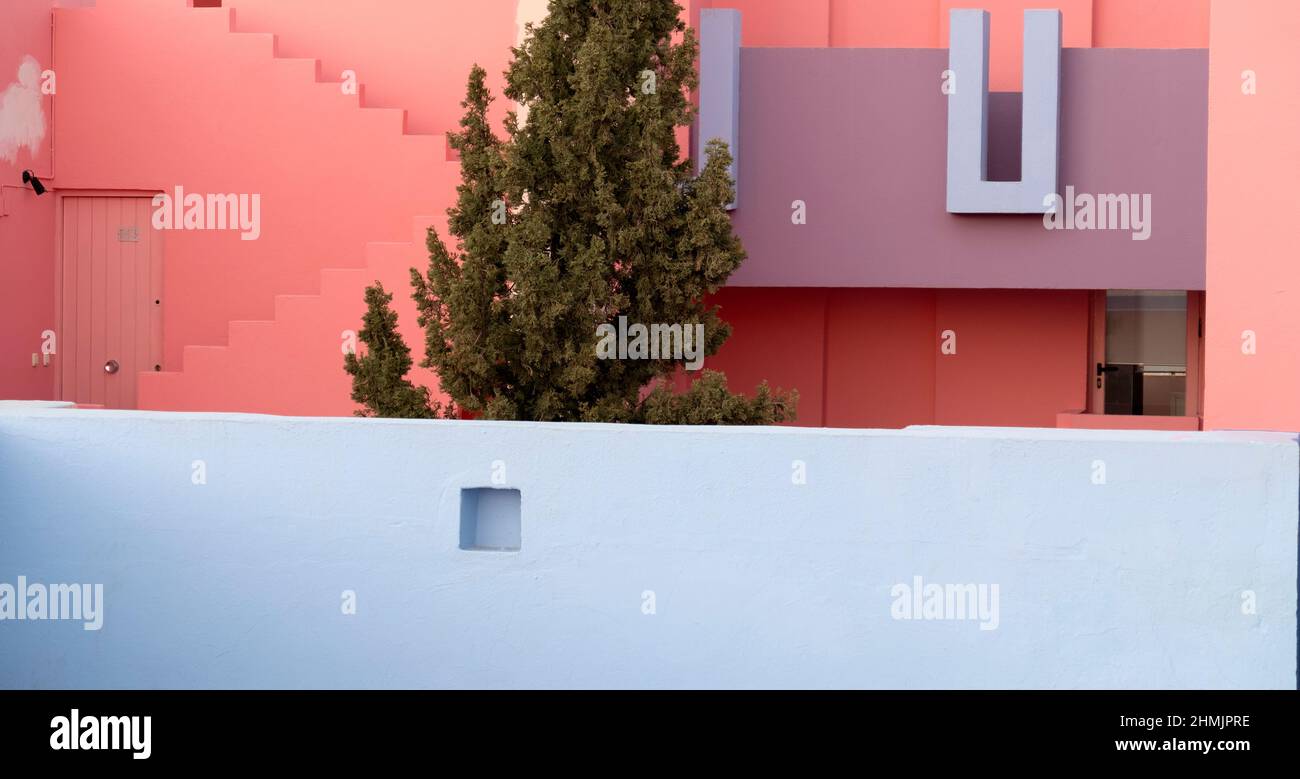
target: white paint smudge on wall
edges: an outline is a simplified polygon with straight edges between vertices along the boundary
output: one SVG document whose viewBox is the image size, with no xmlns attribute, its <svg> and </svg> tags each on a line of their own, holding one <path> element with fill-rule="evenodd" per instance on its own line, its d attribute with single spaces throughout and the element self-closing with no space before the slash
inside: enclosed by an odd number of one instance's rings
<svg viewBox="0 0 1300 779">
<path fill-rule="evenodd" d="M 46 124 L 41 102 L 40 77 L 41 69 L 37 60 L 31 55 L 24 57 L 18 68 L 17 81 L 8 85 L 0 96 L 0 157 L 11 163 L 16 162 L 18 150 L 25 146 L 34 157 L 46 133 Z"/>
</svg>

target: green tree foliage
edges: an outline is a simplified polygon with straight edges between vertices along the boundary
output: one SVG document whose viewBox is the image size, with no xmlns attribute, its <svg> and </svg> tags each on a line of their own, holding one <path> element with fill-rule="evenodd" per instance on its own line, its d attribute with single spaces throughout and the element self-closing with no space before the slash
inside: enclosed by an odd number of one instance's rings
<svg viewBox="0 0 1300 779">
<path fill-rule="evenodd" d="M 489 419 L 716 424 L 759 424 L 793 420 L 798 393 L 773 393 L 764 384 L 753 398 L 729 393 L 723 375 L 707 371 L 685 395 L 674 396 L 669 382 L 685 361 L 671 354 L 655 359 L 599 359 L 597 328 L 625 316 L 631 323 L 704 325 L 704 354 L 714 354 L 730 334 L 730 328 L 703 299 L 720 288 L 746 256 L 725 209 L 733 196 L 729 151 L 721 140 L 709 141 L 706 166 L 696 175 L 691 160 L 682 160 L 675 132 L 694 118 L 688 94 L 696 85 L 697 45 L 673 0 L 552 0 L 545 22 L 530 27 L 507 72 L 505 96 L 527 108 L 526 120 L 509 112 L 502 141 L 489 126 L 490 96 L 481 67 L 470 72 L 461 129 L 449 138 L 460 155 L 462 179 L 447 228 L 457 240 L 454 254 L 432 228 L 427 239 L 430 261 L 425 273 L 412 269 L 413 291 L 426 337 L 424 366 L 435 370 L 458 411 Z M 411 395 L 397 380 L 382 383 L 398 394 L 381 405 L 408 408 Z M 379 415 L 380 405 L 359 399 Z"/>
<path fill-rule="evenodd" d="M 345 369 L 352 377 L 352 400 L 363 406 L 356 415 L 407 418 L 433 418 L 441 412 L 440 405 L 430 401 L 429 389 L 415 385 L 405 377 L 413 363 L 410 350 L 397 332 L 397 315 L 389 306 L 393 294 L 385 292 L 381 283 L 377 282 L 366 290 L 367 309 L 358 338 L 367 347 L 362 355 L 347 353 L 344 358 Z"/>
</svg>

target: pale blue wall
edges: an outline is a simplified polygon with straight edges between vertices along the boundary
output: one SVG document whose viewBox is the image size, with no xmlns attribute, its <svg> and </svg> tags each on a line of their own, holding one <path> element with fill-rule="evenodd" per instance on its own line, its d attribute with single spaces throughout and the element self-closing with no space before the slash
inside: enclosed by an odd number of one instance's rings
<svg viewBox="0 0 1300 779">
<path fill-rule="evenodd" d="M 0 581 L 103 582 L 106 600 L 103 630 L 86 632 L 75 622 L 0 622 L 0 687 L 702 686 L 1027 687 L 1295 687 L 1298 450 L 1294 436 L 929 428 L 901 431 L 657 428 L 591 425 L 378 421 L 0 407 Z M 891 620 L 891 587 L 918 575 L 937 583 L 997 583 L 1001 625 L 987 632 L 971 622 Z M 489 487 L 496 460 L 505 465 L 505 485 L 522 491 L 522 551 L 513 553 L 460 550 L 458 493 L 461 486 Z M 807 485 L 791 484 L 792 460 L 807 463 Z M 341 614 L 342 591 L 356 591 L 358 614 Z M 1255 592 L 1258 613 L 1242 614 L 1241 592 Z M 205 460 L 207 485 L 192 484 L 194 460 Z M 656 614 L 641 611 L 646 590 L 655 591 Z M 1097 460 L 1105 462 L 1106 484 L 1092 483 Z"/>
</svg>

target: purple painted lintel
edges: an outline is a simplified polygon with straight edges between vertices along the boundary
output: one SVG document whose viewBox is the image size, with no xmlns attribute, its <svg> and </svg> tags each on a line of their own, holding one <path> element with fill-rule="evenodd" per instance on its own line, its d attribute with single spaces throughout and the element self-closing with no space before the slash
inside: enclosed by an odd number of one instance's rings
<svg viewBox="0 0 1300 779">
<path fill-rule="evenodd" d="M 1061 72 L 1060 187 L 1072 186 L 1077 193 L 1151 195 L 1152 206 L 1150 239 L 1136 242 L 1129 231 L 1045 230 L 1042 215 L 954 215 L 946 212 L 946 98 L 940 91 L 948 53 L 941 49 L 854 49 L 742 48 L 739 164 L 745 171 L 733 220 L 750 256 L 729 282 L 734 286 L 1012 288 L 1075 289 L 1205 289 L 1208 54 L 1206 50 L 1064 49 Z M 1017 157 L 1019 121 L 1018 95 L 991 95 L 990 161 Z M 792 201 L 806 203 L 806 224 L 792 224 Z"/>
</svg>

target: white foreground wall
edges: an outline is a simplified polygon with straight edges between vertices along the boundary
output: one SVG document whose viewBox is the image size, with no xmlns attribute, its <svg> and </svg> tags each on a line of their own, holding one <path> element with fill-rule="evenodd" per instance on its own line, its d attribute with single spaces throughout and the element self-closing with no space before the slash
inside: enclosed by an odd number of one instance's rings
<svg viewBox="0 0 1300 779">
<path fill-rule="evenodd" d="M 0 687 L 730 687 L 1295 688 L 1298 448 L 1294 435 L 921 428 L 904 431 L 664 428 L 601 425 L 391 421 L 75 410 L 14 405 L 0 408 L 0 598 L 19 584 L 103 584 L 102 628 L 85 631 L 83 621 L 8 618 L 0 623 Z M 515 552 L 461 550 L 460 491 L 464 487 L 510 487 L 521 493 L 521 549 Z M 927 585 L 974 585 L 985 609 L 963 615 L 938 598 L 938 619 L 904 619 L 917 576 L 924 617 Z"/>
</svg>

